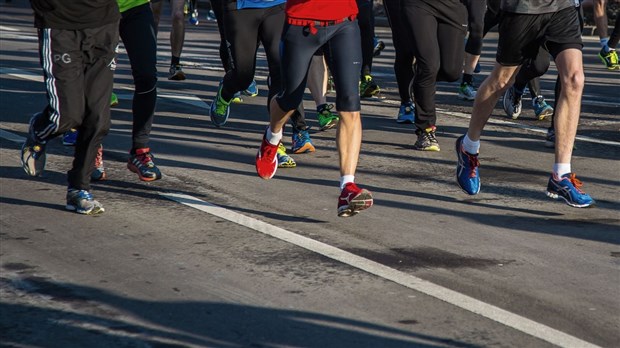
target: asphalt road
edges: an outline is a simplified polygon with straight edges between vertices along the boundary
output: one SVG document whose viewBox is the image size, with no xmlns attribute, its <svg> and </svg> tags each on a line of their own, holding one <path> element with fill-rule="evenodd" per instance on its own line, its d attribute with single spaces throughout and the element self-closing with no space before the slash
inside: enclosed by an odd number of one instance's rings
<svg viewBox="0 0 620 348">
<path fill-rule="evenodd" d="M 337 218 L 338 175 L 335 131 L 317 132 L 313 101 L 305 97 L 316 153 L 294 156 L 299 167 L 281 170 L 268 182 L 256 177 L 253 160 L 266 123 L 266 62 L 260 49 L 257 72 L 260 95 L 233 106 L 229 124 L 219 129 L 211 125 L 207 109 L 223 73 L 219 61 L 216 23 L 205 21 L 188 29 L 183 56 L 188 81 L 167 81 L 169 19 L 164 17 L 159 37 L 159 97 L 151 147 L 165 178 L 149 184 L 141 182 L 125 168 L 130 143 L 132 82 L 126 54 L 121 50 L 114 88 L 122 102 L 112 111 L 113 127 L 103 146 L 109 180 L 93 185 L 93 194 L 106 208 L 105 214 L 91 218 L 64 210 L 66 176 L 73 149 L 54 139 L 49 145 L 45 177 L 28 178 L 20 167 L 19 152 L 30 115 L 46 105 L 38 62 L 36 34 L 27 1 L 0 5 L 0 346 L 17 347 L 619 347 L 620 338 L 620 173 L 620 72 L 607 72 L 596 57 L 597 39 L 585 37 L 584 59 L 587 82 L 573 167 L 598 205 L 590 209 L 573 209 L 544 195 L 554 153 L 543 146 L 547 122 L 535 121 L 528 105 L 519 121 L 505 118 L 499 104 L 484 134 L 480 157 L 483 187 L 479 196 L 467 197 L 455 183 L 454 139 L 465 132 L 472 103 L 456 99 L 457 83 L 438 84 L 438 138 L 443 151 L 432 153 L 415 152 L 413 126 L 396 124 L 397 94 L 392 68 L 393 52 L 388 28 L 376 28 L 388 47 L 374 62 L 375 77 L 383 90 L 382 97 L 363 101 L 364 138 L 356 181 L 374 193 L 375 206 L 353 218 Z M 492 34 L 484 44 L 481 81 L 491 68 L 497 37 Z M 554 66 L 542 80 L 543 93 L 552 101 L 556 72 Z M 289 128 L 284 143 L 290 145 Z"/>
</svg>

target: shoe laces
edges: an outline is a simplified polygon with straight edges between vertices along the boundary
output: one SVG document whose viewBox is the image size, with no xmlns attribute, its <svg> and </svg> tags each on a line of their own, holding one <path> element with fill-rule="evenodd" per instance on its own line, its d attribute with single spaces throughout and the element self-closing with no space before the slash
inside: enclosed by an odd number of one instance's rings
<svg viewBox="0 0 620 348">
<path fill-rule="evenodd" d="M 151 162 L 154 157 L 150 152 L 150 148 L 141 148 L 143 149 L 138 149 L 136 150 L 136 154 L 134 156 L 138 161 L 140 164 L 149 167 L 153 167 L 155 163 Z"/>
<path fill-rule="evenodd" d="M 470 154 L 461 148 L 461 152 L 466 155 L 467 159 L 468 167 L 469 171 L 468 175 L 471 179 L 476 177 L 476 170 L 480 165 L 477 153 L 476 155 L 474 155 Z"/>
<path fill-rule="evenodd" d="M 310 142 L 310 138 L 309 134 L 307 130 L 301 130 L 295 134 L 295 139 L 299 142 L 303 144 L 304 143 Z"/>
<path fill-rule="evenodd" d="M 226 103 L 226 102 L 218 93 L 216 104 L 216 113 L 221 115 L 226 114 L 226 111 L 230 103 Z"/>
<path fill-rule="evenodd" d="M 583 183 L 578 179 L 577 178 L 575 173 L 570 173 L 569 177 L 567 178 L 576 189 L 578 192 L 583 193 L 584 193 L 581 189 L 581 188 L 583 185 Z"/>
<path fill-rule="evenodd" d="M 332 114 L 331 110 L 335 107 L 334 106 L 333 104 L 324 104 L 320 106 L 318 110 L 317 110 L 320 115 L 326 116 L 330 116 Z"/>
<path fill-rule="evenodd" d="M 533 103 L 535 107 L 542 108 L 546 106 L 547 106 L 547 104 L 543 96 L 538 96 L 534 99 Z"/>
</svg>

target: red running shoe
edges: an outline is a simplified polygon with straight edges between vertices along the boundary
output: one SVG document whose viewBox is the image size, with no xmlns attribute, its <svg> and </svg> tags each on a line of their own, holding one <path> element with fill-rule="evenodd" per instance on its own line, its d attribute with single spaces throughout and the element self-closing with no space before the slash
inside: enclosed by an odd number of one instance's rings
<svg viewBox="0 0 620 348">
<path fill-rule="evenodd" d="M 277 152 L 279 144 L 275 145 L 271 144 L 264 136 L 260 147 L 257 154 L 255 163 L 257 172 L 260 177 L 264 179 L 268 179 L 272 178 L 275 174 L 278 166 L 277 159 Z"/>
<path fill-rule="evenodd" d="M 338 217 L 347 217 L 355 215 L 360 211 L 369 208 L 373 205 L 373 201 L 372 194 L 368 190 L 359 188 L 355 183 L 350 182 L 346 184 L 340 195 L 338 202 Z"/>
</svg>

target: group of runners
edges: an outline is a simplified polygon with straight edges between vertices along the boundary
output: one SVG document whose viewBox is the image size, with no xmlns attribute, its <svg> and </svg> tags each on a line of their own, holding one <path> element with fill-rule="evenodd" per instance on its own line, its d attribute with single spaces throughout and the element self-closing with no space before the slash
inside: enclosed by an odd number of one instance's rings
<svg viewBox="0 0 620 348">
<path fill-rule="evenodd" d="M 523 91 L 528 84 L 538 119 L 552 118 L 553 128 L 549 129 L 556 155 L 547 186 L 547 195 L 575 207 L 587 207 L 595 204 L 571 169 L 571 157 L 579 118 L 584 80 L 582 54 L 580 1 L 574 0 L 383 0 L 391 27 L 395 52 L 394 69 L 401 103 L 396 120 L 400 123 L 414 123 L 418 139 L 413 147 L 418 150 L 437 151 L 435 93 L 437 81 L 461 81 L 458 97 L 475 102 L 467 132 L 456 140 L 456 177 L 458 185 L 468 194 L 474 195 L 480 192 L 479 155 L 481 133 L 497 101 L 504 95 L 504 109 L 513 119 L 519 116 Z M 372 96 L 380 91 L 371 74 L 374 43 L 374 21 L 371 0 L 211 0 L 221 37 L 220 54 L 225 74 L 211 103 L 210 116 L 214 125 L 221 127 L 228 121 L 231 104 L 242 90 L 251 95 L 257 95 L 255 79 L 256 53 L 260 43 L 264 46 L 269 70 L 267 108 L 270 118 L 255 158 L 256 173 L 263 179 L 272 179 L 278 168 L 295 166 L 282 143 L 284 125 L 291 119 L 293 129 L 292 148 L 295 153 L 314 151 L 305 122 L 302 100 L 307 86 L 316 102 L 320 128 L 324 130 L 337 126 L 336 139 L 339 160 L 341 192 L 337 204 L 338 217 L 352 216 L 373 205 L 373 194 L 355 183 L 355 174 L 362 142 L 361 98 Z M 91 181 L 104 179 L 101 144 L 110 127 L 110 105 L 116 49 L 120 35 L 130 61 L 134 80 L 132 145 L 127 166 L 146 182 L 163 177 L 154 162 L 148 145 L 157 96 L 156 41 L 157 27 L 150 0 L 106 0 L 94 1 L 31 0 L 39 35 L 39 49 L 49 105 L 31 117 L 28 135 L 21 152 L 23 168 L 31 176 L 40 176 L 45 166 L 45 146 L 50 139 L 75 129 L 75 149 L 73 165 L 68 174 L 66 208 L 82 214 L 103 213 L 104 207 L 91 195 Z M 476 91 L 473 76 L 481 52 L 483 36 L 497 23 L 499 34 L 496 62 L 492 71 Z M 559 69 L 554 109 L 546 103 L 536 79 L 547 71 L 550 55 Z M 615 49 L 620 35 L 617 21 L 615 31 L 606 39 L 599 55 L 609 69 L 620 69 Z M 173 80 L 185 79 L 180 59 L 178 30 L 171 35 L 172 53 L 169 78 Z M 335 85 L 335 109 L 324 101 L 329 78 Z M 177 19 L 179 0 L 172 0 L 173 24 Z"/>
</svg>

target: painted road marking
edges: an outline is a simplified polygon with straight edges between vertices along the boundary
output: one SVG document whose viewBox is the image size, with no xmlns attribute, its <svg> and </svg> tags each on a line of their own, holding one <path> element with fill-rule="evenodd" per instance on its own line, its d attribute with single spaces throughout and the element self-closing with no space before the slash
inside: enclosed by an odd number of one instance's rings
<svg viewBox="0 0 620 348">
<path fill-rule="evenodd" d="M 563 347 L 580 347 L 585 348 L 598 346 L 542 324 L 497 307 L 460 293 L 440 286 L 422 279 L 324 243 L 294 233 L 287 230 L 224 208 L 188 195 L 177 193 L 160 193 L 163 197 L 193 208 L 221 218 L 264 234 L 292 244 L 322 255 L 377 276 L 438 299 L 460 308 L 479 315 L 553 344 Z"/>
</svg>

